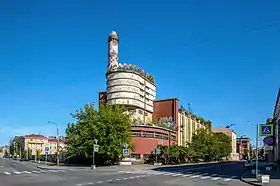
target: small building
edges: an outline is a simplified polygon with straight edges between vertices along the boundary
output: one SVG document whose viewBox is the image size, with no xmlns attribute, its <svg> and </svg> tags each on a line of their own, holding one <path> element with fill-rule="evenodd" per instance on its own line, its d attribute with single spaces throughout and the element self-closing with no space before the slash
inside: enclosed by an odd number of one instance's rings
<svg viewBox="0 0 280 186">
<path fill-rule="evenodd" d="M 150 156 L 153 151 L 154 147 L 155 148 L 159 145 L 168 146 L 175 145 L 176 143 L 176 131 L 161 127 L 148 125 L 133 125 L 131 130 L 132 132 L 132 142 L 134 146 L 134 150 L 133 152 L 132 150 L 131 157 L 136 159 L 137 160 L 142 160 L 146 159 Z"/>
<path fill-rule="evenodd" d="M 216 128 L 212 128 L 212 132 L 215 133 L 223 133 L 229 136 L 230 138 L 231 136 L 232 142 L 232 151 L 230 155 L 229 159 L 234 160 L 239 160 L 239 154 L 237 152 L 236 146 L 237 142 L 236 144 L 237 139 L 237 135 L 235 131 L 233 129 L 224 127 L 218 127 Z"/>
</svg>

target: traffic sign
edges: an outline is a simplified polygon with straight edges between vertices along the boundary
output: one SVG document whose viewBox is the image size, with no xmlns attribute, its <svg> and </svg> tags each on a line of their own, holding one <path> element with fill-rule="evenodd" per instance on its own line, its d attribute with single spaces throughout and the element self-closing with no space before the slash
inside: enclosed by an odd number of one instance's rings
<svg viewBox="0 0 280 186">
<path fill-rule="evenodd" d="M 45 148 L 45 152 L 49 152 L 50 148 L 46 146 Z"/>
<path fill-rule="evenodd" d="M 129 149 L 123 149 L 123 153 L 124 155 L 128 155 L 129 153 Z"/>
<path fill-rule="evenodd" d="M 94 145 L 94 152 L 98 152 L 99 150 L 99 145 Z"/>
<path fill-rule="evenodd" d="M 260 136 L 273 136 L 273 124 L 260 124 Z"/>
</svg>

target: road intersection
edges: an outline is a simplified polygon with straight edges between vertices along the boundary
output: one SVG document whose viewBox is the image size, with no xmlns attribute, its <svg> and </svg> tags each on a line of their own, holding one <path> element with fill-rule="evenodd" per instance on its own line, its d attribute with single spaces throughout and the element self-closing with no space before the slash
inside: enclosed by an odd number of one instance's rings
<svg viewBox="0 0 280 186">
<path fill-rule="evenodd" d="M 244 185 L 239 179 L 243 172 L 243 168 L 241 162 L 235 162 L 223 164 L 207 165 L 181 166 L 155 168 L 151 166 L 143 166 L 143 168 L 112 166 L 114 167 L 102 167 L 95 170 L 87 169 L 72 170 L 70 169 L 57 170 L 49 169 L 40 169 L 33 163 L 10 160 L 2 160 L 2 163 L 0 159 L 0 174 L 1 186 L 72 186 L 109 185 L 123 185 L 127 186 L 131 185 L 136 186 L 146 185 L 157 186 L 164 185 L 169 186 L 180 185 L 201 186 L 234 185 Z M 9 172 L 11 174 L 5 174 L 5 172 Z"/>
</svg>

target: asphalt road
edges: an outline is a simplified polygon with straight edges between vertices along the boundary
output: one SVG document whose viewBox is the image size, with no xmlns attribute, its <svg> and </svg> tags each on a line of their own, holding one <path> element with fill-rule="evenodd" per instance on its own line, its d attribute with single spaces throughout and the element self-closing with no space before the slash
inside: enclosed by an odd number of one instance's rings
<svg viewBox="0 0 280 186">
<path fill-rule="evenodd" d="M 9 175 L 5 174 L 0 175 L 1 186 L 72 186 L 109 185 L 125 185 L 129 186 L 142 185 L 161 186 L 159 185 L 174 186 L 186 185 L 191 186 L 206 186 L 229 185 L 238 186 L 245 185 L 239 179 L 243 172 L 243 168 L 242 163 L 237 162 L 222 164 L 199 166 L 180 166 L 155 169 L 141 169 L 136 170 L 134 167 L 115 168 L 111 170 L 107 169 L 85 170 L 79 170 L 75 171 L 65 170 L 61 172 L 52 172 L 52 170 L 43 170 L 46 172 L 41 172 L 40 168 L 37 173 L 32 171 L 38 168 L 33 164 L 29 164 L 20 162 L 16 162 L 12 160 L 0 160 L 0 167 L 2 162 L 5 167 L 0 168 L 1 171 L 7 171 L 12 165 L 12 169 L 24 169 L 32 173 L 12 174 Z"/>
</svg>

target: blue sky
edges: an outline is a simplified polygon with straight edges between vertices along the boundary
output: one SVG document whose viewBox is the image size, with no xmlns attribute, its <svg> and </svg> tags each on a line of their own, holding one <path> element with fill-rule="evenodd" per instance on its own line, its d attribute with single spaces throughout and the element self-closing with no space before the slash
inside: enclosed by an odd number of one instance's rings
<svg viewBox="0 0 280 186">
<path fill-rule="evenodd" d="M 187 103 L 191 103 L 193 111 L 197 114 L 213 121 L 214 126 L 224 126 L 232 123 L 236 124 L 233 128 L 241 135 L 255 136 L 255 124 L 264 122 L 266 118 L 272 115 L 276 99 L 277 90 L 280 86 L 279 72 L 280 66 L 280 33 L 280 1 L 234 0 L 230 1 L 186 0 L 161 1 L 153 0 L 132 1 L 88 0 L 81 1 L 67 0 L 28 0 L 22 1 L 1 0 L 0 5 L 0 60 L 1 64 L 0 73 L 0 144 L 6 144 L 11 136 L 30 133 L 40 133 L 46 135 L 55 135 L 55 126 L 47 123 L 48 119 L 58 122 L 62 132 L 67 123 L 72 120 L 69 114 L 90 101 L 97 102 L 97 92 L 105 89 L 105 74 L 107 58 L 107 36 L 112 30 L 116 30 L 120 38 L 119 53 L 120 62 L 136 64 L 155 76 L 157 87 L 157 98 L 179 97 L 180 105 L 187 107 Z"/>
</svg>

